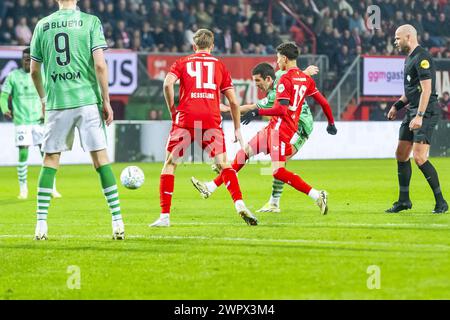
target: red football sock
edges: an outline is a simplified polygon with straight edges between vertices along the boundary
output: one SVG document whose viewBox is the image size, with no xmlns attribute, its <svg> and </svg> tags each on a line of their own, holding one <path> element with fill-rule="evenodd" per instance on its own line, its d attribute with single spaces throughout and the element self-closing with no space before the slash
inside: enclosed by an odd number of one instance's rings
<svg viewBox="0 0 450 320">
<path fill-rule="evenodd" d="M 160 199 L 161 213 L 166 213 L 166 214 L 170 213 L 171 204 L 173 191 L 174 191 L 174 175 L 170 174 L 161 174 L 160 179 Z"/>
<path fill-rule="evenodd" d="M 296 174 L 287 170 L 284 168 L 280 168 L 273 174 L 274 178 L 282 181 L 290 185 L 296 189 L 308 195 L 312 187 L 309 185 L 304 181 Z"/>
<path fill-rule="evenodd" d="M 244 150 L 240 149 L 237 153 L 234 160 L 233 161 L 231 166 L 236 172 L 240 171 L 245 164 L 248 159 L 249 159 L 247 155 Z M 222 180 L 221 174 L 214 179 L 214 182 L 218 188 L 223 182 L 223 178 Z"/>
<path fill-rule="evenodd" d="M 236 172 L 234 169 L 230 168 L 225 168 L 227 169 L 223 169 L 220 176 L 221 176 L 234 202 L 239 201 L 237 200 L 242 200 L 242 195 L 237 177 Z"/>
</svg>

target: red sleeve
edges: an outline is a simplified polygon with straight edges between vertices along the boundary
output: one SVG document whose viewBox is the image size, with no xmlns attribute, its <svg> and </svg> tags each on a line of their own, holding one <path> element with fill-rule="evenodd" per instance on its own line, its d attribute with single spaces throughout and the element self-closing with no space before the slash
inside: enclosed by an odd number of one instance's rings
<svg viewBox="0 0 450 320">
<path fill-rule="evenodd" d="M 311 96 L 315 94 L 319 91 L 316 86 L 314 79 L 313 80 L 310 76 L 309 78 L 309 83 L 308 88 L 306 94 L 307 96 Z"/>
<path fill-rule="evenodd" d="M 169 73 L 169 74 L 173 74 L 178 80 L 181 76 L 181 72 L 182 73 L 179 61 L 178 60 L 174 62 L 170 68 Z"/>
<path fill-rule="evenodd" d="M 222 81 L 220 85 L 220 91 L 223 92 L 229 89 L 233 89 L 233 85 L 230 72 L 229 72 L 223 64 L 221 64 L 222 68 Z"/>
<path fill-rule="evenodd" d="M 331 108 L 326 98 L 316 89 L 316 91 L 312 96 L 316 102 L 318 102 L 321 106 L 325 115 L 327 118 L 329 124 L 334 124 L 334 119 L 333 117 Z"/>
<path fill-rule="evenodd" d="M 258 109 L 258 111 L 259 115 L 264 116 L 283 116 L 287 114 L 287 106 L 283 105 L 280 104 L 278 100 L 276 102 L 275 100 L 274 106 L 271 108 L 266 109 L 262 108 Z"/>
</svg>

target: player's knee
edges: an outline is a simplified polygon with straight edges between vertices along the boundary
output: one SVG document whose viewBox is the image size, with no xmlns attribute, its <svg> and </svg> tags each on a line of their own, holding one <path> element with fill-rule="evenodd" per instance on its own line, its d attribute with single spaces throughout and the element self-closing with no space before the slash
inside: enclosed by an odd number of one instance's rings
<svg viewBox="0 0 450 320">
<path fill-rule="evenodd" d="M 423 165 L 428 159 L 426 155 L 422 154 L 414 154 L 414 159 L 415 163 L 419 166 Z"/>
<path fill-rule="evenodd" d="M 404 151 L 406 150 L 397 149 L 396 152 L 396 159 L 399 161 L 404 162 L 408 160 L 410 155 L 409 152 Z"/>
<path fill-rule="evenodd" d="M 281 176 L 283 175 L 283 171 L 285 171 L 285 168 L 278 168 L 273 170 L 273 177 L 278 180 L 281 180 Z"/>
</svg>

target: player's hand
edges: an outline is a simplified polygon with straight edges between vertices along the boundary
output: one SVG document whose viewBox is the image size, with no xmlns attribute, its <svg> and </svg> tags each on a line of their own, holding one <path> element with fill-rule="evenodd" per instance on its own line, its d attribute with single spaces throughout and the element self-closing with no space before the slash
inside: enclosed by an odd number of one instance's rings
<svg viewBox="0 0 450 320">
<path fill-rule="evenodd" d="M 409 127 L 411 131 L 414 130 L 418 129 L 422 127 L 423 119 L 423 117 L 415 116 L 411 122 L 410 121 Z"/>
<path fill-rule="evenodd" d="M 327 128 L 326 129 L 328 133 L 328 134 L 332 135 L 336 135 L 337 133 L 337 129 L 334 123 L 332 124 L 328 124 Z"/>
<path fill-rule="evenodd" d="M 220 106 L 220 112 L 222 112 L 227 113 L 231 111 L 231 108 L 230 107 L 226 105 L 221 103 Z"/>
<path fill-rule="evenodd" d="M 234 134 L 235 134 L 235 138 L 234 143 L 239 142 L 240 145 L 243 150 L 244 148 L 244 142 L 243 138 L 241 134 L 240 128 L 236 128 Z"/>
<path fill-rule="evenodd" d="M 8 111 L 2 115 L 6 118 L 4 119 L 12 119 L 12 115 L 11 111 Z"/>
<path fill-rule="evenodd" d="M 395 120 L 397 116 L 397 110 L 395 106 L 392 106 L 387 115 L 388 120 Z"/>
<path fill-rule="evenodd" d="M 255 109 L 255 110 L 250 111 L 244 114 L 241 118 L 241 123 L 243 123 L 245 125 L 249 124 L 250 122 L 256 118 L 259 114 L 259 109 Z"/>
<path fill-rule="evenodd" d="M 309 66 L 302 72 L 310 76 L 313 76 L 319 73 L 319 69 L 318 67 L 314 65 L 311 65 Z"/>
<path fill-rule="evenodd" d="M 108 126 L 112 123 L 113 119 L 113 111 L 111 106 L 109 102 L 105 102 L 104 100 L 103 105 L 103 116 L 107 126 Z"/>
</svg>

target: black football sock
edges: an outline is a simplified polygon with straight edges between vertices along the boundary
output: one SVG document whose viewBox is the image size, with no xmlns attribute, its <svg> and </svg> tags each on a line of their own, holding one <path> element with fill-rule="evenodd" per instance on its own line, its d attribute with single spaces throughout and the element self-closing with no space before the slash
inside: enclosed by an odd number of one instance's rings
<svg viewBox="0 0 450 320">
<path fill-rule="evenodd" d="M 434 194 L 435 199 L 437 204 L 438 203 L 445 201 L 444 200 L 440 187 L 439 179 L 438 176 L 437 172 L 434 167 L 430 162 L 431 161 L 426 161 L 423 165 L 419 166 L 419 168 L 423 173 L 429 184 Z"/>
<path fill-rule="evenodd" d="M 408 158 L 408 161 L 404 162 L 397 161 L 398 166 L 398 170 L 399 192 L 399 201 L 403 202 L 410 201 L 409 194 L 409 188 L 412 172 L 411 166 L 411 162 Z"/>
</svg>

